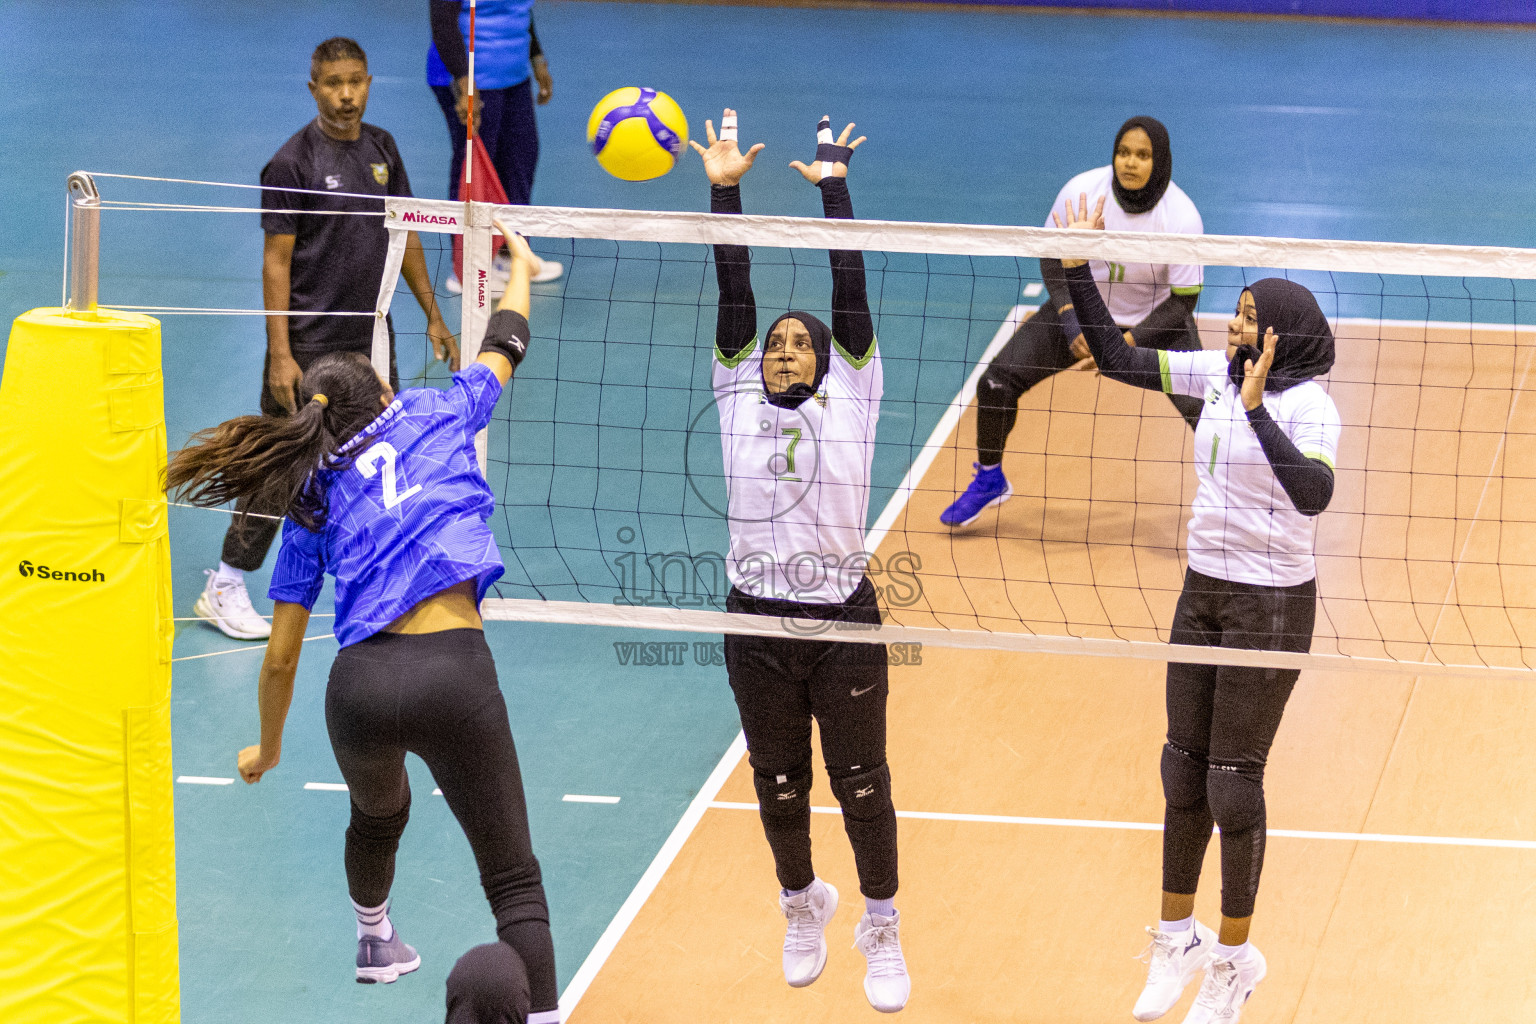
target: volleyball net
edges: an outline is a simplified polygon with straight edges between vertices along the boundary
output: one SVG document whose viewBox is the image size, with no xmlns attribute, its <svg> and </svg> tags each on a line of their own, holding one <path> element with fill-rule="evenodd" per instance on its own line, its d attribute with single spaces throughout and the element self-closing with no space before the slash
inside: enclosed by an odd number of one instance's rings
<svg viewBox="0 0 1536 1024">
<path fill-rule="evenodd" d="M 487 619 L 574 622 L 690 632 L 807 635 L 802 624 L 725 613 L 729 528 L 717 409 L 710 381 L 717 300 L 712 243 L 749 245 L 760 327 L 788 308 L 830 317 L 829 247 L 862 250 L 884 374 L 866 541 L 867 573 L 879 592 L 886 625 L 875 639 L 956 647 L 1299 667 L 1511 676 L 1536 663 L 1536 414 L 1526 394 L 1536 329 L 1536 250 L 1248 237 L 1072 233 L 1034 228 L 480 205 L 416 199 L 380 201 L 392 253 L 373 319 L 376 366 L 388 359 L 390 313 L 403 386 L 447 386 L 449 370 L 432 360 L 424 320 L 398 272 L 409 232 L 419 237 L 440 308 L 471 359 L 498 290 L 490 219 L 498 216 L 567 267 L 563 279 L 532 289 L 533 345 L 483 442 L 483 467 L 499 503 L 492 523 L 508 569 L 484 609 Z M 962 529 L 941 525 L 938 514 L 967 487 L 976 457 L 975 388 L 985 366 L 1043 300 L 1040 256 L 1205 267 L 1196 318 L 1205 348 L 1220 348 L 1241 289 L 1264 276 L 1289 277 L 1312 290 L 1337 335 L 1337 364 L 1324 382 L 1343 418 L 1333 501 L 1316 522 L 1319 610 L 1312 655 L 1170 647 L 1166 638 L 1184 573 L 1184 534 L 1195 489 L 1193 435 L 1166 398 L 1074 369 L 1055 374 L 1024 395 L 1003 462 L 1014 496 Z M 259 214 L 253 194 L 248 203 L 102 201 L 108 219 L 151 212 Z M 146 313 L 264 312 L 139 305 Z M 799 559 L 811 585 L 819 552 Z M 871 640 L 830 629 L 823 639 Z"/>
</svg>

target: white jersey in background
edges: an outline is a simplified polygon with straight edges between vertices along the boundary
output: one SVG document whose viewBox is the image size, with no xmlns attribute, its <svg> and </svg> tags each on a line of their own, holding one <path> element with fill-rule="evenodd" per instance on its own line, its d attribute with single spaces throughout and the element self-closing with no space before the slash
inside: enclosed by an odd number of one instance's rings
<svg viewBox="0 0 1536 1024">
<path fill-rule="evenodd" d="M 864 544 L 876 426 L 884 383 L 877 341 L 862 360 L 854 360 L 833 340 L 829 368 L 816 394 L 793 410 L 769 404 L 763 384 L 761 347 L 755 338 L 736 358 L 726 359 L 716 349 L 712 374 L 720 421 L 731 547 L 726 569 L 733 585 L 751 596 L 818 604 L 838 604 L 849 598 L 865 576 L 867 557 Z"/>
<path fill-rule="evenodd" d="M 1289 587 L 1315 579 L 1315 521 L 1296 510 L 1273 471 L 1243 408 L 1239 390 L 1230 382 L 1225 351 L 1158 351 L 1164 392 L 1203 398 L 1205 402 L 1193 439 L 1198 486 L 1187 533 L 1188 567 L 1213 578 L 1271 587 Z M 1304 456 L 1319 459 L 1334 469 L 1341 428 L 1339 413 L 1327 391 L 1314 379 L 1279 392 L 1265 392 L 1262 401 L 1270 416 Z"/>
<path fill-rule="evenodd" d="M 1199 266 L 1091 261 L 1089 265 L 1115 323 L 1129 329 L 1142 321 L 1173 292 L 1186 295 L 1199 291 L 1203 283 L 1203 268 Z M 1106 230 L 1168 233 L 1203 234 L 1203 222 L 1194 204 L 1176 184 L 1170 182 L 1161 200 L 1149 211 L 1139 214 L 1127 214 L 1117 203 L 1112 190 L 1113 166 L 1103 166 L 1074 176 L 1059 192 L 1052 213 L 1064 222 L 1064 206 L 1069 200 L 1076 211 L 1080 195 L 1086 193 L 1090 213 L 1100 196 L 1106 197 L 1103 214 Z M 1048 214 L 1044 227 L 1055 226 Z"/>
</svg>

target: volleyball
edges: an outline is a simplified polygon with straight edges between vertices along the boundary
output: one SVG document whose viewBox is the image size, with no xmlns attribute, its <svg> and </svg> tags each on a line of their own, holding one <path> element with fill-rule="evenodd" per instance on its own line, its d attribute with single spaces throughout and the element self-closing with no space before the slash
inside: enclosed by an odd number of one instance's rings
<svg viewBox="0 0 1536 1024">
<path fill-rule="evenodd" d="M 650 88 L 626 87 L 611 91 L 595 105 L 588 122 L 587 139 L 598 162 L 609 173 L 622 180 L 641 181 L 660 177 L 672 169 L 687 145 L 688 127 L 685 115 L 676 102 L 665 93 Z"/>
</svg>

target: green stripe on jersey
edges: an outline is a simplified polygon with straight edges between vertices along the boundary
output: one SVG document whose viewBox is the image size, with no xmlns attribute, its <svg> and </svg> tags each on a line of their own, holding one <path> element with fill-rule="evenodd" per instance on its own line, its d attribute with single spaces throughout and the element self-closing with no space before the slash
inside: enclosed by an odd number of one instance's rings
<svg viewBox="0 0 1536 1024">
<path fill-rule="evenodd" d="M 1331 470 L 1336 471 L 1335 463 L 1329 457 L 1322 453 L 1318 452 L 1303 452 L 1304 458 L 1313 459 L 1319 461 L 1326 465 Z"/>
<path fill-rule="evenodd" d="M 1168 394 L 1172 394 L 1172 384 L 1167 352 L 1161 349 L 1155 349 L 1158 359 L 1162 390 Z"/>
<path fill-rule="evenodd" d="M 734 357 L 727 357 L 716 347 L 716 358 L 725 369 L 733 369 L 749 356 L 757 344 L 759 338 L 755 335 Z"/>
<path fill-rule="evenodd" d="M 855 370 L 862 370 L 873 357 L 878 343 L 878 339 L 872 339 L 869 349 L 862 358 L 856 358 L 850 353 L 833 336 L 832 343 L 836 350 L 850 365 Z"/>
<path fill-rule="evenodd" d="M 1203 289 L 1203 285 L 1196 285 L 1192 286 L 1187 286 L 1171 287 L 1172 294 L 1183 296 L 1197 295 L 1201 293 Z"/>
</svg>

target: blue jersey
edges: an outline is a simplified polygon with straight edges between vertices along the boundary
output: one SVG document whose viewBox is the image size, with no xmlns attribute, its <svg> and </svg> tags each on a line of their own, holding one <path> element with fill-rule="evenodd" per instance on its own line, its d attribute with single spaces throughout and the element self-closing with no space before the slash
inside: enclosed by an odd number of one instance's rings
<svg viewBox="0 0 1536 1024">
<path fill-rule="evenodd" d="M 475 56 L 475 82 L 477 90 L 509 88 L 528 80 L 531 75 L 530 54 L 531 47 L 530 28 L 533 0 L 478 0 L 476 11 Z M 435 43 L 429 44 L 427 64 L 427 83 L 432 86 L 450 86 L 454 78 L 440 58 Z M 469 38 L 469 0 L 461 0 L 459 27 L 466 46 Z"/>
<path fill-rule="evenodd" d="M 500 551 L 487 522 L 496 502 L 477 466 L 473 438 L 489 421 L 503 386 L 487 366 L 477 363 L 456 374 L 451 389 L 408 389 L 340 451 L 360 451 L 350 469 L 322 474 L 328 490 L 328 509 L 324 531 L 315 534 L 287 520 L 269 591 L 270 599 L 313 607 L 327 572 L 335 577 L 335 636 L 343 648 L 371 636 L 423 600 L 464 580 L 477 580 L 477 603 L 505 570 Z"/>
</svg>

